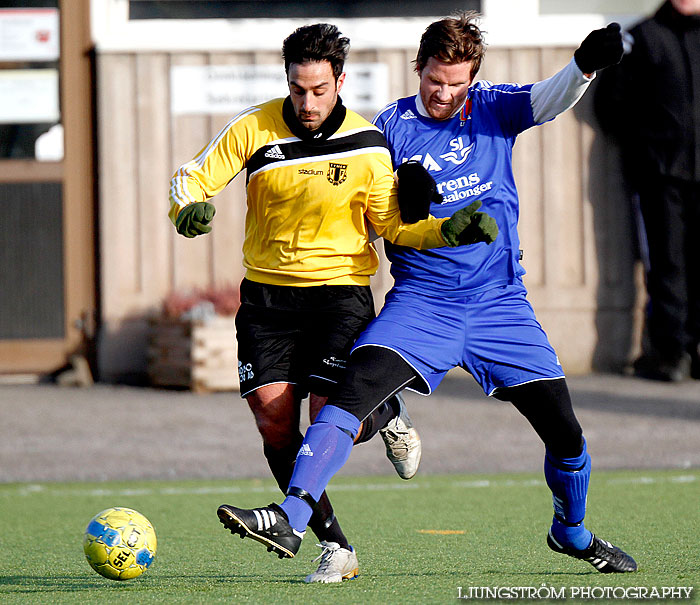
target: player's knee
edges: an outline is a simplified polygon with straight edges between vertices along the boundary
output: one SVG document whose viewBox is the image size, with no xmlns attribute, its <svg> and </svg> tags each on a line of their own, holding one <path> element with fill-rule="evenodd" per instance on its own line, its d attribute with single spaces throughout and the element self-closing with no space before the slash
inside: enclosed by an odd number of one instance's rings
<svg viewBox="0 0 700 605">
<path fill-rule="evenodd" d="M 373 374 L 367 373 L 363 367 L 350 364 L 340 389 L 327 401 L 337 407 L 355 416 L 358 420 L 362 420 L 374 407 L 374 399 L 382 400 L 379 395 L 375 395 L 379 381 Z"/>
<path fill-rule="evenodd" d="M 567 385 L 565 379 L 535 381 L 522 385 L 500 389 L 497 395 L 499 399 L 510 401 L 527 419 L 540 436 L 548 450 L 563 458 L 572 458 L 577 456 L 581 453 L 583 444 L 583 436 L 581 427 L 574 413 Z"/>
<path fill-rule="evenodd" d="M 299 432 L 299 428 L 293 424 L 289 418 L 283 418 L 275 417 L 264 414 L 256 414 L 255 419 L 257 427 L 262 439 L 264 446 L 276 449 L 282 449 L 291 446 L 294 442 Z"/>
<path fill-rule="evenodd" d="M 374 346 L 364 346 L 354 351 L 351 355 L 345 377 L 337 392 L 330 400 L 336 406 L 349 412 L 361 420 L 365 418 L 384 401 L 404 387 L 414 378 L 414 370 L 396 353 L 386 348 Z"/>
<path fill-rule="evenodd" d="M 545 439 L 545 447 L 555 456 L 559 458 L 575 458 L 581 455 L 584 445 L 583 433 L 580 425 L 568 423 L 562 426 L 558 429 L 555 427 L 549 438 Z"/>
</svg>

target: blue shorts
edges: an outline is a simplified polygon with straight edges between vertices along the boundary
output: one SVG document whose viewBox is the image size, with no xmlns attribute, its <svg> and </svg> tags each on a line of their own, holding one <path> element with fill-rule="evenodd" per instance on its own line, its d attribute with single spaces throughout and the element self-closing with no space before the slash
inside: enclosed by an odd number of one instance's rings
<svg viewBox="0 0 700 605">
<path fill-rule="evenodd" d="M 487 395 L 492 395 L 496 389 L 515 386 L 538 380 L 564 378 L 564 373 L 556 355 L 526 298 L 527 292 L 522 282 L 492 289 L 469 296 L 451 297 L 436 297 L 395 287 L 387 295 L 384 306 L 377 318 L 372 321 L 356 342 L 354 348 L 370 345 L 380 346 L 393 350 L 412 366 L 423 379 L 423 383 L 413 387 L 416 392 L 428 395 L 435 389 L 449 370 L 459 366 L 471 373 Z"/>
</svg>

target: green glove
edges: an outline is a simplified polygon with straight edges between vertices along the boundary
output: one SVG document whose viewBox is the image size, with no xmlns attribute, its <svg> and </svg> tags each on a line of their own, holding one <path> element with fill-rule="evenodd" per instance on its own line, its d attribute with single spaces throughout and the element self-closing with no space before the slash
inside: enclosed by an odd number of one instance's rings
<svg viewBox="0 0 700 605">
<path fill-rule="evenodd" d="M 449 247 L 453 247 L 483 242 L 487 244 L 494 242 L 498 234 L 498 227 L 494 218 L 486 213 L 476 211 L 481 207 L 482 203 L 477 200 L 470 205 L 455 212 L 452 217 L 443 223 L 441 228 L 443 237 Z"/>
<path fill-rule="evenodd" d="M 197 202 L 187 206 L 181 210 L 176 220 L 176 231 L 188 238 L 192 238 L 198 235 L 209 233 L 213 228 L 209 225 L 215 214 L 215 208 L 211 203 L 205 202 Z"/>
</svg>

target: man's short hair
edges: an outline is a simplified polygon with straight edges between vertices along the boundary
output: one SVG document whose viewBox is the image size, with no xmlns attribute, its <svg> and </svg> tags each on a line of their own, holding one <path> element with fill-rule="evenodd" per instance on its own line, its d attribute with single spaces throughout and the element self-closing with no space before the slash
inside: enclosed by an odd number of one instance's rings
<svg viewBox="0 0 700 605">
<path fill-rule="evenodd" d="M 485 52 L 485 43 L 482 33 L 476 22 L 480 17 L 479 13 L 472 11 L 464 11 L 432 23 L 428 26 L 422 35 L 417 55 L 414 62 L 416 71 L 420 73 L 431 57 L 448 64 L 453 64 L 472 61 L 471 77 L 475 77 L 481 65 Z"/>
<path fill-rule="evenodd" d="M 298 28 L 284 40 L 282 51 L 286 73 L 288 73 L 290 64 L 295 63 L 299 64 L 309 61 L 316 62 L 329 61 L 336 81 L 343 71 L 344 63 L 348 55 L 350 43 L 349 39 L 341 34 L 336 26 L 326 23 L 319 23 Z"/>
</svg>

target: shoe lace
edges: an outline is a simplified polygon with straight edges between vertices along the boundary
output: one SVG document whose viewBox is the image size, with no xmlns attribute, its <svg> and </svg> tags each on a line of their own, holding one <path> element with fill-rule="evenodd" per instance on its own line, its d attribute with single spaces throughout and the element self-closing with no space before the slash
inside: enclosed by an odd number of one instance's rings
<svg viewBox="0 0 700 605">
<path fill-rule="evenodd" d="M 326 544 L 317 544 L 316 546 L 323 548 L 321 554 L 312 561 L 314 563 L 318 561 L 321 561 L 318 568 L 317 573 L 324 572 L 329 568 L 332 563 L 333 556 L 338 549 L 337 545 L 332 547 Z"/>
<path fill-rule="evenodd" d="M 614 564 L 622 564 L 626 559 L 626 554 L 620 549 L 611 545 L 609 546 L 599 539 L 595 544 L 594 551 L 594 557 L 600 558 Z"/>
<path fill-rule="evenodd" d="M 409 449 L 409 445 L 408 441 L 409 437 L 409 431 L 404 431 L 393 429 L 388 429 L 385 434 L 385 441 L 391 448 L 394 453 L 404 452 L 404 454 L 408 454 Z"/>
</svg>

